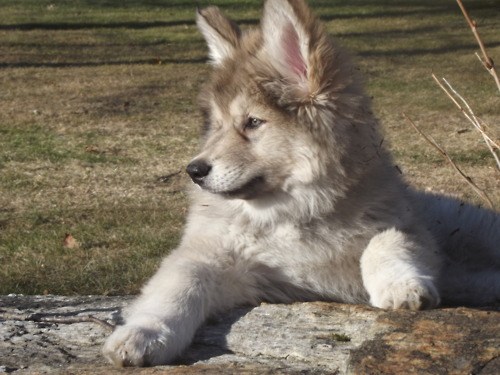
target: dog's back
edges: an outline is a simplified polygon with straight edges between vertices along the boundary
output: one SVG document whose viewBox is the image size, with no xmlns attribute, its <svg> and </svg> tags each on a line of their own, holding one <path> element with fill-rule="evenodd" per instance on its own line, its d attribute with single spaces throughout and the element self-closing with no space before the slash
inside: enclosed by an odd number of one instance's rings
<svg viewBox="0 0 500 375">
<path fill-rule="evenodd" d="M 443 268 L 439 280 L 439 287 L 444 303 L 459 304 L 473 304 L 477 305 L 495 302 L 495 297 L 500 299 L 500 215 L 493 211 L 477 207 L 454 198 L 421 192 L 415 192 L 415 204 L 419 206 L 421 210 L 422 219 L 426 224 L 428 229 L 433 235 L 444 258 Z"/>
</svg>

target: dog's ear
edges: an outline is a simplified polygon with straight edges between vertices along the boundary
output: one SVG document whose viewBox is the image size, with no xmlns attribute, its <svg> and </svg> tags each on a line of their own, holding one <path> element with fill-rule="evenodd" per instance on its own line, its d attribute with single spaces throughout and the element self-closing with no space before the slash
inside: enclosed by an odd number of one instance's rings
<svg viewBox="0 0 500 375">
<path fill-rule="evenodd" d="M 286 81 L 294 85 L 304 94 L 310 93 L 315 67 L 311 51 L 317 45 L 318 39 L 322 39 L 324 31 L 303 0 L 268 0 L 265 5 L 261 27 L 263 35 L 263 48 L 274 67 Z"/>
<path fill-rule="evenodd" d="M 197 17 L 196 19 L 198 28 L 203 35 L 207 43 L 209 50 L 209 55 L 211 63 L 215 65 L 220 65 L 224 59 L 232 55 L 235 49 L 238 47 L 241 34 L 239 27 L 232 21 L 225 17 L 217 7 L 212 6 L 201 10 L 197 10 Z"/>
</svg>

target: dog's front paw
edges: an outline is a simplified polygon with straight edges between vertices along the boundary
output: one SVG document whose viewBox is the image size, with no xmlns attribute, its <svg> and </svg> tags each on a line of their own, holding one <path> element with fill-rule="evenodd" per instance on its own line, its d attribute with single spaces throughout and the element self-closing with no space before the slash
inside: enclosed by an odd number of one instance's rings
<svg viewBox="0 0 500 375">
<path fill-rule="evenodd" d="M 421 279 L 409 279 L 395 282 L 379 290 L 374 292 L 370 295 L 371 303 L 373 306 L 385 309 L 402 309 L 419 310 L 435 308 L 440 302 L 439 293 L 431 280 Z"/>
<path fill-rule="evenodd" d="M 130 324 L 119 326 L 106 341 L 103 350 L 103 354 L 109 361 L 117 366 L 148 366 L 165 364 L 172 360 L 178 352 L 169 346 L 168 330 L 163 327 L 163 329 L 158 329 Z"/>
</svg>

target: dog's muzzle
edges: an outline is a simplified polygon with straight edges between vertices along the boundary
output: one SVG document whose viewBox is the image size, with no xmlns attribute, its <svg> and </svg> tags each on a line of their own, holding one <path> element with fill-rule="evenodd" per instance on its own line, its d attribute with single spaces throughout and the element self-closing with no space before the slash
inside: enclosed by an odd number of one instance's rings
<svg viewBox="0 0 500 375">
<path fill-rule="evenodd" d="M 202 159 L 194 160 L 186 166 L 186 171 L 189 175 L 195 184 L 202 185 L 205 177 L 211 172 L 212 166 Z"/>
</svg>

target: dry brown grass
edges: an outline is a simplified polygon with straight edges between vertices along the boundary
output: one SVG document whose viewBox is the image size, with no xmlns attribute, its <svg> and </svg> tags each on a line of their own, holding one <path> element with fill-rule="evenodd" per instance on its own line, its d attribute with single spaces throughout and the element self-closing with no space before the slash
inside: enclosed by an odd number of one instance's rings
<svg viewBox="0 0 500 375">
<path fill-rule="evenodd" d="M 162 255 L 175 245 L 186 211 L 185 179 L 183 174 L 175 174 L 167 180 L 160 177 L 180 171 L 197 148 L 198 116 L 191 109 L 196 97 L 198 80 L 193 79 L 193 71 L 200 79 L 205 66 L 199 64 L 112 66 L 45 69 L 12 69 L 3 86 L 11 88 L 0 103 L 0 119 L 3 142 L 0 207 L 2 238 L 0 257 L 10 267 L 2 268 L 3 292 L 18 291 L 29 293 L 51 292 L 112 293 L 134 293 L 145 277 L 153 271 Z M 82 244 L 78 249 L 65 249 L 62 245 L 65 232 L 71 233 Z M 65 272 L 63 284 L 57 275 Z"/>
<path fill-rule="evenodd" d="M 179 1 L 167 2 L 161 7 L 148 2 L 130 2 L 128 8 L 112 1 L 101 7 L 96 3 L 64 2 L 55 10 L 47 10 L 51 2 L 26 0 L 23 6 L 13 0 L 4 2 L 0 9 L 5 24 L 40 23 L 39 27 L 20 29 L 0 27 L 0 37 L 4 50 L 0 58 L 0 260 L 0 293 L 134 293 L 158 265 L 160 258 L 176 245 L 182 227 L 187 205 L 184 189 L 187 180 L 182 170 L 195 151 L 200 120 L 195 106 L 198 89 L 208 70 L 203 61 L 206 51 L 193 23 L 194 4 Z M 311 2 L 326 21 L 329 29 L 359 55 L 359 66 L 367 77 L 369 91 L 374 97 L 375 110 L 384 125 L 387 143 L 393 149 L 396 162 L 410 182 L 421 188 L 447 192 L 478 203 L 477 198 L 446 164 L 404 121 L 400 112 L 407 112 L 416 123 L 440 142 L 474 180 L 488 192 L 496 204 L 500 206 L 500 181 L 478 135 L 472 131 L 463 131 L 469 126 L 433 84 L 430 74 L 444 75 L 466 95 L 478 114 L 493 126 L 498 126 L 500 105 L 488 76 L 473 54 L 475 47 L 458 9 L 445 0 L 433 1 L 410 1 L 403 6 L 398 2 Z M 483 25 L 482 34 L 492 57 L 500 56 L 500 10 L 490 0 L 476 1 L 469 10 Z M 237 5 L 219 0 L 236 19 L 256 20 L 261 2 L 250 1 Z M 70 233 L 80 245 L 72 248 L 62 246 L 65 233 Z"/>
</svg>

